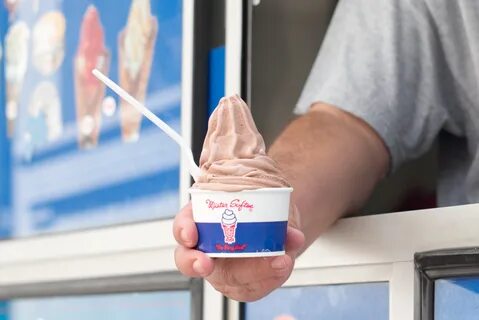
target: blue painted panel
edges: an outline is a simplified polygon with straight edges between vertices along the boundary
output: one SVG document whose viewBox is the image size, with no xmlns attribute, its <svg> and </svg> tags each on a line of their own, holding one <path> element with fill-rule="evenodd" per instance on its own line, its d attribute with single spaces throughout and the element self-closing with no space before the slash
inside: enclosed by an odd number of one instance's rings
<svg viewBox="0 0 479 320">
<path fill-rule="evenodd" d="M 144 118 L 141 122 L 138 141 L 125 143 L 121 138 L 126 126 L 121 122 L 119 99 L 109 88 L 103 98 L 111 97 L 116 104 L 116 109 L 110 114 L 102 108 L 98 144 L 90 148 L 80 148 L 77 137 L 80 130 L 74 78 L 75 63 L 80 41 L 80 28 L 88 7 L 93 6 L 97 9 L 104 32 L 104 42 L 109 58 L 108 76 L 119 83 L 120 66 L 119 51 L 120 36 L 126 27 L 133 0 L 36 0 L 32 1 L 18 1 L 14 9 L 5 7 L 6 1 L 0 2 L 0 34 L 4 41 L 7 32 L 17 23 L 24 22 L 29 30 L 29 54 L 26 72 L 18 101 L 18 113 L 12 138 L 7 136 L 6 105 L 5 53 L 0 61 L 0 188 L 0 238 L 28 236 L 34 234 L 69 230 L 171 216 L 177 212 L 179 205 L 179 170 L 180 152 L 177 145 Z M 176 130 L 181 132 L 181 82 L 182 0 L 150 1 L 152 14 L 159 24 L 154 46 L 145 100 L 147 106 Z M 63 45 L 64 57 L 58 69 L 46 74 L 34 63 L 36 25 L 50 11 L 56 11 L 64 16 L 66 23 L 65 35 Z M 36 116 L 32 114 L 33 94 L 40 84 L 47 82 L 59 91 L 61 135 L 52 140 L 48 135 L 48 120 L 46 116 Z M 47 30 L 44 34 L 45 39 L 49 39 Z"/>
<path fill-rule="evenodd" d="M 208 111 L 210 115 L 217 105 L 219 100 L 224 96 L 225 88 L 225 46 L 222 46 L 211 49 L 209 53 L 209 84 L 208 107 Z"/>
<path fill-rule="evenodd" d="M 352 319 L 359 320 L 385 320 L 389 319 L 389 296 L 387 283 L 368 283 L 364 284 L 357 284 L 335 285 L 288 288 L 279 289 L 260 301 L 246 304 L 246 320 L 315 320 L 319 319 L 338 320 L 348 320 Z"/>
<path fill-rule="evenodd" d="M 436 320 L 454 320 L 458 319 L 465 320 L 475 320 L 479 319 L 479 278 L 457 278 L 453 279 L 443 279 L 435 281 L 435 305 L 434 307 Z"/>
<path fill-rule="evenodd" d="M 7 131 L 5 118 L 3 116 L 4 112 L 3 103 L 6 99 L 5 94 L 5 80 L 3 76 L 0 76 L 0 110 L 2 110 L 0 113 L 0 136 L 0 239 L 10 237 L 12 219 L 11 204 L 11 189 L 10 142 L 5 133 Z M 3 41 L 8 24 L 8 12 L 1 6 L 0 7 L 0 75 L 4 75 L 4 62 L 5 50 Z"/>
</svg>

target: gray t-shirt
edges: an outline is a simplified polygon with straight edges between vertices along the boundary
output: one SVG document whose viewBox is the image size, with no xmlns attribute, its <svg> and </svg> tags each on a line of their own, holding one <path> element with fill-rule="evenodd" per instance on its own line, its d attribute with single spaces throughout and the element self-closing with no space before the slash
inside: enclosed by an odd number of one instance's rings
<svg viewBox="0 0 479 320">
<path fill-rule="evenodd" d="M 438 135 L 440 147 L 440 179 L 438 189 L 439 206 L 479 202 L 479 68 L 479 0 L 341 0 L 338 4 L 330 26 L 296 108 L 296 113 L 305 113 L 313 102 L 321 101 L 337 106 L 363 119 L 373 127 L 383 139 L 391 155 L 393 170 L 406 161 L 419 156 L 428 150 Z"/>
</svg>

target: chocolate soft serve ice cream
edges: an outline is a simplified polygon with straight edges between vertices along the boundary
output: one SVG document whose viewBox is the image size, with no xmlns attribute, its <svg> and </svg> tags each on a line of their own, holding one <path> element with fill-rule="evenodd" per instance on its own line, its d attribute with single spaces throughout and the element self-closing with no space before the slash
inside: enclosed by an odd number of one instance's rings
<svg viewBox="0 0 479 320">
<path fill-rule="evenodd" d="M 245 257 L 260 257 L 281 255 L 285 253 L 285 243 L 290 203 L 291 188 L 275 162 L 266 154 L 264 140 L 257 130 L 249 107 L 238 95 L 221 99 L 218 106 L 210 117 L 208 129 L 200 159 L 200 175 L 190 190 L 193 216 L 198 232 L 197 249 L 212 257 L 238 258 Z"/>
<path fill-rule="evenodd" d="M 289 187 L 288 183 L 283 176 L 276 163 L 266 154 L 264 141 L 255 124 L 249 107 L 239 96 L 237 95 L 221 99 L 218 106 L 212 114 L 209 120 L 208 129 L 200 159 L 201 175 L 193 187 L 205 190 L 230 191 L 230 192 L 263 188 L 276 188 Z"/>
</svg>

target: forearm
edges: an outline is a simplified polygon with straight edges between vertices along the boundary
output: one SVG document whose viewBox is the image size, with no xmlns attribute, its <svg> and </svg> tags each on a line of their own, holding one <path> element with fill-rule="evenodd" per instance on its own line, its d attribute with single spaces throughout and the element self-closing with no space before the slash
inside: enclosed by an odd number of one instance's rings
<svg viewBox="0 0 479 320">
<path fill-rule="evenodd" d="M 368 198 L 377 182 L 386 174 L 389 163 L 388 153 L 382 141 L 372 128 L 361 120 L 345 112 L 331 106 L 318 103 L 313 106 L 307 114 L 293 121 L 283 132 L 272 146 L 269 152 L 272 158 L 276 160 L 294 189 L 292 198 L 299 210 L 299 224 L 306 237 L 306 247 L 310 245 L 321 233 L 341 217 L 358 209 Z"/>
</svg>

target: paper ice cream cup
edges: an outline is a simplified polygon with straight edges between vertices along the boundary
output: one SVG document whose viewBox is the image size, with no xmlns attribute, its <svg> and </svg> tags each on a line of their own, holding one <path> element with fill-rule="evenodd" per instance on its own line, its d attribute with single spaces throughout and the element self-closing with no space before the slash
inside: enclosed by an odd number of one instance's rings
<svg viewBox="0 0 479 320">
<path fill-rule="evenodd" d="M 189 191 L 191 195 L 193 213 L 193 217 L 197 227 L 199 237 L 198 238 L 197 249 L 212 257 L 259 257 L 283 255 L 285 251 L 285 244 L 291 193 L 293 188 L 265 188 L 235 192 L 214 191 L 191 188 Z"/>
</svg>

